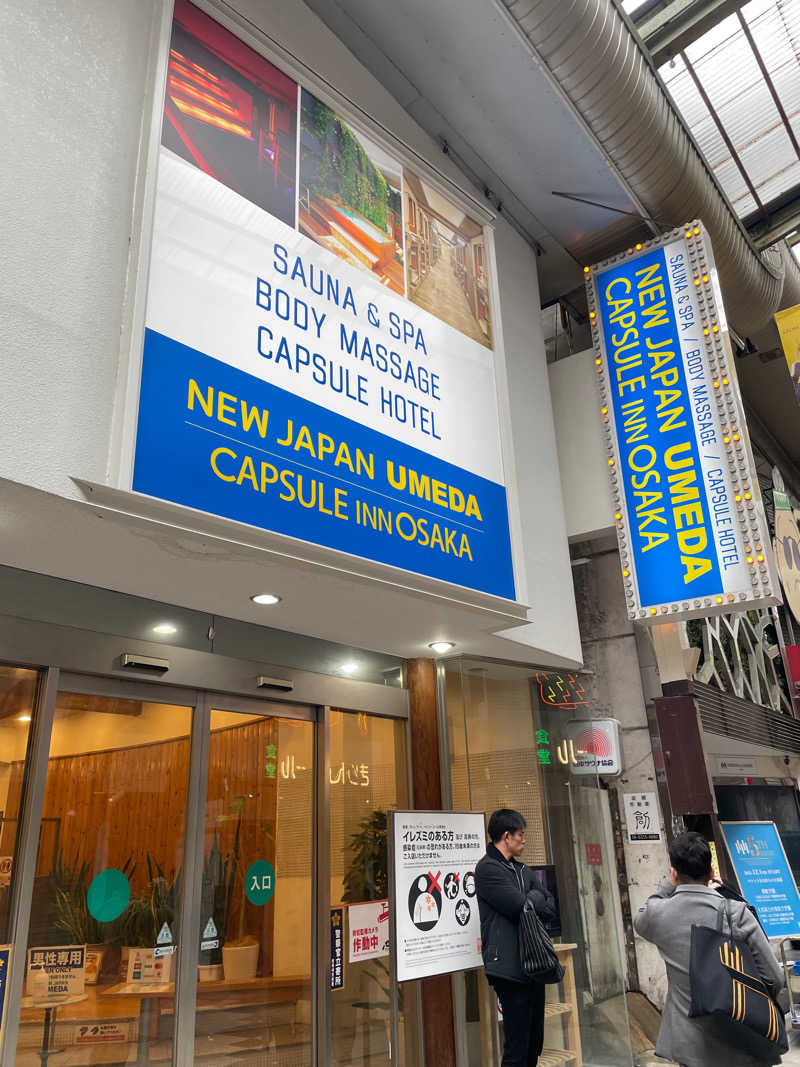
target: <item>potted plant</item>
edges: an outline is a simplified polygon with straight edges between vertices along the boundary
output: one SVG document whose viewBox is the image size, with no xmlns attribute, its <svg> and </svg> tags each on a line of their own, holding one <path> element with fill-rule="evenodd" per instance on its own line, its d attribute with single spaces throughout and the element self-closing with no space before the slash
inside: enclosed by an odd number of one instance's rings
<svg viewBox="0 0 800 1067">
<path fill-rule="evenodd" d="M 162 869 L 148 854 L 146 858 L 148 878 L 145 891 L 131 896 L 129 903 L 117 922 L 117 940 L 122 944 L 121 981 L 165 982 L 170 980 L 174 959 L 175 921 L 180 897 L 182 873 L 179 867 L 171 883 Z M 164 940 L 159 945 L 159 937 L 165 925 L 169 931 L 169 941 Z"/>
<path fill-rule="evenodd" d="M 351 859 L 344 875 L 344 887 L 343 900 L 346 904 L 388 899 L 389 884 L 388 851 L 388 815 L 386 811 L 375 810 L 363 820 L 358 831 L 351 837 L 350 846 Z M 365 961 L 359 965 L 363 991 L 367 999 L 355 1001 L 352 1006 L 367 1009 L 377 1009 L 386 1013 L 385 1020 L 388 1036 L 391 1032 L 391 981 L 389 968 L 383 959 L 377 958 Z M 398 987 L 398 1011 L 403 1011 L 402 987 Z M 403 1042 L 403 1031 L 401 1026 L 400 1033 L 401 1047 Z"/>
<path fill-rule="evenodd" d="M 239 862 L 241 814 L 237 822 L 232 850 L 223 857 L 219 847 L 218 837 L 215 831 L 211 849 L 204 863 L 201 892 L 201 947 L 199 959 L 199 981 L 219 980 L 222 976 L 222 951 L 225 944 Z M 214 940 L 219 941 L 215 948 L 202 949 L 203 943 Z M 208 928 L 207 918 L 211 918 L 214 932 Z"/>
<path fill-rule="evenodd" d="M 96 984 L 100 975 L 107 950 L 116 941 L 114 923 L 99 922 L 90 912 L 88 906 L 88 895 L 92 870 L 88 862 L 80 863 L 77 855 L 71 868 L 65 861 L 60 851 L 56 856 L 50 879 L 50 910 L 54 927 L 68 944 L 86 944 L 86 984 Z M 131 857 L 120 870 L 130 879 L 135 869 Z"/>
</svg>

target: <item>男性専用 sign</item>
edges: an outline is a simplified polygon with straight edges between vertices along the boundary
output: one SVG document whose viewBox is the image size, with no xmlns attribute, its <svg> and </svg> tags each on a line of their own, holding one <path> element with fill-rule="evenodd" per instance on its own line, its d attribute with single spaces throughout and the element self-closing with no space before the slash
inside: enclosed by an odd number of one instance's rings
<svg viewBox="0 0 800 1067">
<path fill-rule="evenodd" d="M 394 922 L 397 980 L 404 981 L 481 966 L 480 924 L 474 871 L 477 863 L 485 853 L 486 841 L 484 815 L 480 813 L 436 812 L 392 812 Z"/>
<path fill-rule="evenodd" d="M 720 824 L 727 850 L 743 896 L 755 908 L 764 931 L 769 938 L 800 937 L 800 896 L 775 822 L 720 822 Z"/>
<path fill-rule="evenodd" d="M 700 223 L 693 223 L 587 269 L 587 285 L 603 420 L 624 590 L 629 618 L 656 621 L 664 616 L 689 617 L 776 603 L 776 582 L 766 522 L 737 381 L 710 242 Z"/>
<path fill-rule="evenodd" d="M 86 945 L 67 945 L 28 949 L 26 991 L 37 1002 L 57 1002 L 84 995 L 86 978 Z"/>
<path fill-rule="evenodd" d="M 343 117 L 186 0 L 176 0 L 156 186 L 132 487 L 137 492 L 362 558 L 513 600 L 515 592 L 494 363 L 486 242 L 483 228 Z"/>
</svg>

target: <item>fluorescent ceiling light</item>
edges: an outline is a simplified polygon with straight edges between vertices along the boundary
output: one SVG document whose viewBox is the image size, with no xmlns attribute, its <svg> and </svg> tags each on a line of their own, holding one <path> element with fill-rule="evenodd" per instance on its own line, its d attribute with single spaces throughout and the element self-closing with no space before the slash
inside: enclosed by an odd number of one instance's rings
<svg viewBox="0 0 800 1067">
<path fill-rule="evenodd" d="M 275 605 L 281 601 L 281 597 L 270 593 L 262 593 L 251 596 L 250 600 L 259 605 Z"/>
<path fill-rule="evenodd" d="M 31 720 L 31 714 L 24 714 L 19 716 L 18 717 L 18 721 L 24 723 L 29 723 Z"/>
<path fill-rule="evenodd" d="M 448 641 L 436 641 L 429 644 L 428 647 L 440 656 L 448 652 L 455 647 L 455 643 Z"/>
<path fill-rule="evenodd" d="M 352 674 L 358 671 L 358 664 L 352 661 L 348 661 L 340 665 L 339 669 L 341 673 L 348 674 Z"/>
<path fill-rule="evenodd" d="M 176 633 L 178 628 L 173 624 L 165 622 L 158 624 L 153 627 L 153 633 L 160 635 L 172 635 Z"/>
</svg>

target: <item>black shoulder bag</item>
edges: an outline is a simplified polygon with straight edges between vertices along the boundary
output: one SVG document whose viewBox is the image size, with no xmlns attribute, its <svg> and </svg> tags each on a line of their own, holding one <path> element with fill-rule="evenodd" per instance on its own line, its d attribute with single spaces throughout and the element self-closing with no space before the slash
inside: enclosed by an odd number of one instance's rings
<svg viewBox="0 0 800 1067">
<path fill-rule="evenodd" d="M 723 1040 L 738 1048 L 745 1048 L 755 1057 L 771 1063 L 782 1053 L 789 1050 L 783 1014 L 770 991 L 760 976 L 751 951 L 746 942 L 733 936 L 730 914 L 730 902 L 726 899 L 718 912 L 716 928 L 693 924 L 691 931 L 690 972 L 691 997 L 689 1017 L 712 1016 Z M 724 917 L 728 920 L 729 936 L 724 936 Z"/>
<path fill-rule="evenodd" d="M 546 984 L 560 983 L 564 975 L 564 969 L 559 962 L 551 940 L 540 919 L 531 901 L 526 899 L 520 918 L 518 932 L 520 961 L 523 974 L 527 977 Z"/>
</svg>

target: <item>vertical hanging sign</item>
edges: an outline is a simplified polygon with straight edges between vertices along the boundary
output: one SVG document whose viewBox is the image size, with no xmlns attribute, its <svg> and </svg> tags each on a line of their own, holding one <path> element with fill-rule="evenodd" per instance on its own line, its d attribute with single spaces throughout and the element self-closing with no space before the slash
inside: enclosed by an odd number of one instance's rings
<svg viewBox="0 0 800 1067">
<path fill-rule="evenodd" d="M 695 222 L 585 270 L 610 475 L 623 578 L 629 618 L 656 621 L 664 616 L 686 618 L 779 603 L 766 521 L 748 437 L 710 241 L 700 222 Z"/>
</svg>

